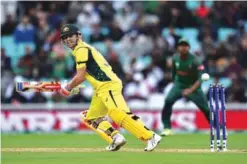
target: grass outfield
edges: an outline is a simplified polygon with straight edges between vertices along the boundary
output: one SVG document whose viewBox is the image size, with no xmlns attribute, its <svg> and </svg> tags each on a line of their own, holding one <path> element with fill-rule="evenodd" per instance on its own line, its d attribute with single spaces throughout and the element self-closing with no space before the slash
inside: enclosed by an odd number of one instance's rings
<svg viewBox="0 0 247 164">
<path fill-rule="evenodd" d="M 243 163 L 247 161 L 247 134 L 241 133 L 231 134 L 230 133 L 228 141 L 228 152 L 213 153 L 209 152 L 209 135 L 203 134 L 180 134 L 164 138 L 157 149 L 153 152 L 143 152 L 144 144 L 133 137 L 129 135 L 125 135 L 128 142 L 119 152 L 105 152 L 103 148 L 107 145 L 97 135 L 73 134 L 42 134 L 2 135 L 1 142 L 2 140 L 2 164 L 78 164 L 125 164 L 135 164 L 139 163 L 144 164 L 205 164 L 212 163 L 221 164 L 230 164 L 238 162 Z"/>
</svg>

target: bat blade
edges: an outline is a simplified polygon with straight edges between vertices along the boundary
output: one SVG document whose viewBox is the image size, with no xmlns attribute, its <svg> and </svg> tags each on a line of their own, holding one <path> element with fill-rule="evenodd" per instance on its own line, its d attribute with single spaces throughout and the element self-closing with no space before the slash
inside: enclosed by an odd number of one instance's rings
<svg viewBox="0 0 247 164">
<path fill-rule="evenodd" d="M 33 91 L 38 92 L 51 92 L 58 91 L 61 87 L 61 83 L 59 82 L 17 82 L 16 85 L 16 91 L 19 92 Z"/>
<path fill-rule="evenodd" d="M 16 91 L 19 92 L 26 92 L 30 91 L 39 92 L 56 92 L 60 90 L 61 88 L 61 82 L 37 82 L 33 81 L 35 82 L 17 82 L 16 85 Z M 76 87 L 80 88 L 84 88 L 86 86 L 82 85 L 80 85 Z"/>
</svg>

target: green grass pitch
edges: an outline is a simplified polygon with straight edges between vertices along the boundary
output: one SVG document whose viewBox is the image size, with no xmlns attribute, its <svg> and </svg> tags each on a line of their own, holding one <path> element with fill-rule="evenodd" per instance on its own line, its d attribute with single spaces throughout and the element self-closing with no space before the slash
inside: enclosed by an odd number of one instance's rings
<svg viewBox="0 0 247 164">
<path fill-rule="evenodd" d="M 141 141 L 139 141 L 130 135 L 125 135 L 127 139 L 127 143 L 124 148 L 117 152 L 108 152 L 104 151 L 104 147 L 107 145 L 99 136 L 92 134 L 77 134 L 79 133 L 63 134 L 59 133 L 59 134 L 11 134 L 3 134 L 1 140 L 2 148 L 1 153 L 1 160 L 2 164 L 117 164 L 186 164 L 206 164 L 210 163 L 221 164 L 246 163 L 247 159 L 247 133 L 233 133 L 228 136 L 228 152 L 209 152 L 209 134 L 179 134 L 163 138 L 163 139 L 158 148 L 152 152 L 144 152 L 143 150 L 145 146 Z"/>
</svg>

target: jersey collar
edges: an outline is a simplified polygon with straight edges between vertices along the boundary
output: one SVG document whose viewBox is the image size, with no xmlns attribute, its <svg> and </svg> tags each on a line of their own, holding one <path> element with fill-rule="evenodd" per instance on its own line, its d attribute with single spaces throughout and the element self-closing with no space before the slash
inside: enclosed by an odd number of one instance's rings
<svg viewBox="0 0 247 164">
<path fill-rule="evenodd" d="M 79 39 L 77 44 L 75 48 L 74 48 L 72 52 L 75 53 L 78 48 L 83 46 L 83 41 L 80 39 Z"/>
</svg>

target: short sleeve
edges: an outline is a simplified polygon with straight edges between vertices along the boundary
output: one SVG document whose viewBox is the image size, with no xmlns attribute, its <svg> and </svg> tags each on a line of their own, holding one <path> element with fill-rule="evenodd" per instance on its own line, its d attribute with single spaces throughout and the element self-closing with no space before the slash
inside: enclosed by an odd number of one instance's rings
<svg viewBox="0 0 247 164">
<path fill-rule="evenodd" d="M 202 81 L 201 78 L 202 74 L 204 73 L 205 69 L 203 64 L 200 60 L 196 59 L 195 61 L 194 59 L 194 64 L 196 69 L 198 80 Z"/>
<path fill-rule="evenodd" d="M 204 71 L 204 69 L 205 69 L 203 64 L 200 60 L 196 59 L 194 61 L 195 68 L 196 66 L 197 71 Z"/>
<path fill-rule="evenodd" d="M 86 65 L 87 60 L 88 62 L 88 49 L 84 48 L 81 48 L 77 49 L 75 53 L 76 66 L 77 70 L 79 68 L 85 67 Z"/>
</svg>

